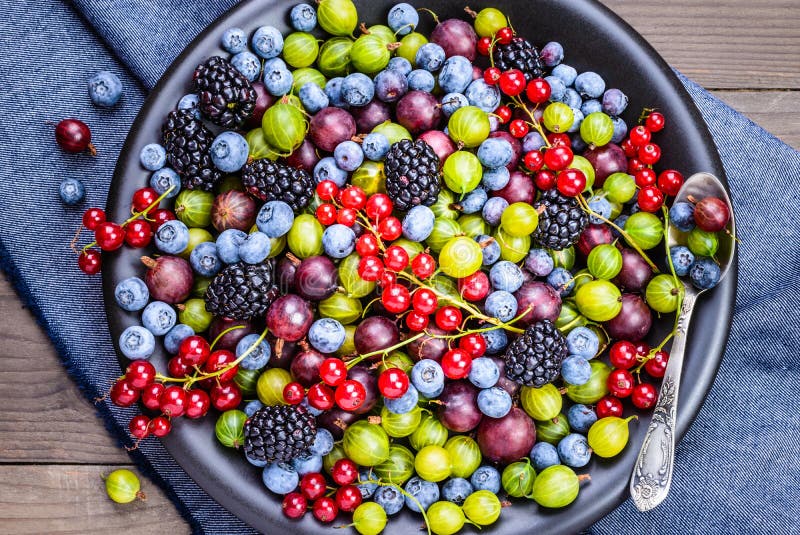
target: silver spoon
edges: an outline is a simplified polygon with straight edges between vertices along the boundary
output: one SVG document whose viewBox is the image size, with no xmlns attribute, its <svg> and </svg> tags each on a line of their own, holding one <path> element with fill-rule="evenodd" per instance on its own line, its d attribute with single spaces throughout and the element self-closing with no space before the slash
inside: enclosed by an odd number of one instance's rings
<svg viewBox="0 0 800 535">
<path fill-rule="evenodd" d="M 670 488 L 674 465 L 675 434 L 678 394 L 687 338 L 687 332 L 697 298 L 706 290 L 698 290 L 690 283 L 684 283 L 684 298 L 677 324 L 677 328 L 660 392 L 642 447 L 636 461 L 630 484 L 630 492 L 637 509 L 643 512 L 656 508 L 667 496 Z M 696 202 L 706 197 L 717 197 L 727 204 L 730 214 L 730 218 L 727 228 L 728 234 L 721 233 L 719 248 L 716 257 L 720 266 L 720 284 L 728 272 L 735 253 L 735 223 L 732 204 L 723 184 L 712 173 L 696 173 L 687 179 L 674 202 L 688 201 L 690 197 Z M 670 247 L 686 243 L 686 234 L 670 226 L 668 233 L 668 243 Z"/>
</svg>

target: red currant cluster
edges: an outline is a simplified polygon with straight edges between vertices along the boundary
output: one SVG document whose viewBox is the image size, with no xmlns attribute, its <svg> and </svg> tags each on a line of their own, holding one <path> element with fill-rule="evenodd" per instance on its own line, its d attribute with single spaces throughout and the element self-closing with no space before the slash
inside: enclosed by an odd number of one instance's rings
<svg viewBox="0 0 800 535">
<path fill-rule="evenodd" d="M 669 354 L 663 350 L 652 351 L 646 342 L 635 343 L 623 340 L 617 342 L 611 346 L 609 353 L 610 362 L 613 368 L 607 379 L 607 385 L 610 394 L 604 397 L 597 403 L 596 410 L 598 418 L 610 416 L 621 417 L 623 412 L 622 400 L 629 397 L 632 403 L 637 409 L 646 410 L 651 409 L 657 401 L 658 391 L 652 383 L 642 380 L 640 375 L 643 368 L 653 378 L 659 379 L 664 376 L 669 358 Z"/>
<path fill-rule="evenodd" d="M 312 385 L 307 392 L 299 382 L 290 382 L 284 387 L 283 396 L 286 403 L 294 405 L 300 404 L 307 395 L 309 406 L 320 410 L 331 410 L 336 406 L 346 411 L 355 411 L 362 406 L 366 398 L 366 390 L 363 384 L 356 380 L 347 378 L 348 368 L 345 362 L 338 358 L 328 357 L 320 365 L 318 372 L 321 382 Z"/>
<path fill-rule="evenodd" d="M 160 197 L 153 188 L 145 187 L 135 191 L 132 197 L 131 206 L 132 217 L 120 224 L 107 221 L 105 211 L 99 208 L 90 208 L 85 211 L 82 217 L 82 227 L 76 236 L 76 242 L 80 232 L 84 229 L 94 233 L 94 242 L 84 247 L 79 253 L 78 263 L 79 267 L 85 274 L 92 275 L 101 271 L 101 255 L 95 244 L 101 251 L 114 251 L 126 244 L 130 247 L 138 249 L 143 248 L 149 245 L 156 230 L 165 222 L 176 218 L 173 212 L 167 209 L 155 209 L 169 192 Z"/>
<path fill-rule="evenodd" d="M 326 478 L 319 472 L 305 474 L 301 479 L 299 486 L 300 492 L 291 492 L 284 497 L 282 508 L 285 515 L 293 519 L 301 518 L 307 511 L 309 502 L 313 502 L 311 507 L 312 513 L 316 519 L 323 523 L 332 522 L 340 511 L 347 512 L 353 512 L 362 502 L 363 498 L 361 492 L 355 484 L 358 478 L 358 467 L 351 459 L 343 458 L 336 461 L 332 468 L 331 473 L 332 478 L 339 487 L 332 498 L 326 495 L 328 491 Z"/>
</svg>

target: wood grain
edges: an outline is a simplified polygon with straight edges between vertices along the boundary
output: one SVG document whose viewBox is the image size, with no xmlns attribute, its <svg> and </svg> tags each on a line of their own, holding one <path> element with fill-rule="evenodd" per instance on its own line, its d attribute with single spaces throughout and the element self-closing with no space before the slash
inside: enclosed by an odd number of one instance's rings
<svg viewBox="0 0 800 535">
<path fill-rule="evenodd" d="M 43 533 L 56 534 L 161 533 L 179 534 L 190 533 L 188 527 L 161 490 L 145 478 L 139 477 L 147 500 L 118 505 L 106 496 L 103 476 L 121 467 L 98 465 L 23 466 L 5 465 L 0 467 L 0 533 L 13 533 L 18 535 Z"/>
<path fill-rule="evenodd" d="M 800 150 L 800 91 L 762 91 L 758 92 L 746 91 L 714 91 L 713 94 L 734 108 L 795 149 Z"/>
</svg>

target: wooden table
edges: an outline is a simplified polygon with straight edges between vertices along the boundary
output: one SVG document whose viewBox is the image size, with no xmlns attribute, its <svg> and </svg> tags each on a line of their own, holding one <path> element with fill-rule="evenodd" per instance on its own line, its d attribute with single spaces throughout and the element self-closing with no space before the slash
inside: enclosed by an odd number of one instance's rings
<svg viewBox="0 0 800 535">
<path fill-rule="evenodd" d="M 49 342 L 28 311 L 24 309 L 9 283 L 0 277 L 0 365 L 0 533 L 108 533 L 114 531 L 145 533 L 188 533 L 188 526 L 158 488 L 142 477 L 148 501 L 122 506 L 113 503 L 106 497 L 100 475 L 119 467 L 131 467 L 128 456 L 107 433 L 91 406 L 68 377 Z M 659 0 L 604 0 L 611 7 L 648 39 L 668 62 L 792 146 L 800 149 L 800 5 L 796 0 L 674 0 L 666 4 Z"/>
</svg>

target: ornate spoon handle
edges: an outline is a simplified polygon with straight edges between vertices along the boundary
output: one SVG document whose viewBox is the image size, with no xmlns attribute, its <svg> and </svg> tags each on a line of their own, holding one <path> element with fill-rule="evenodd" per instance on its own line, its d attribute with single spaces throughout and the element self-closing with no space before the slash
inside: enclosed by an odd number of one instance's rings
<svg viewBox="0 0 800 535">
<path fill-rule="evenodd" d="M 677 402 L 685 350 L 687 330 L 698 294 L 694 289 L 685 285 L 684 299 L 676 332 L 658 400 L 640 452 L 637 458 L 630 484 L 630 492 L 637 509 L 643 512 L 653 509 L 667 497 L 670 488 L 674 465 L 675 431 Z"/>
</svg>

